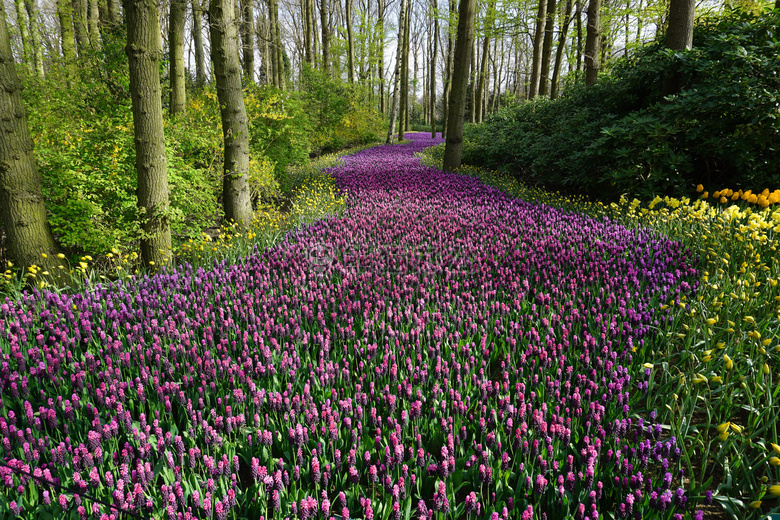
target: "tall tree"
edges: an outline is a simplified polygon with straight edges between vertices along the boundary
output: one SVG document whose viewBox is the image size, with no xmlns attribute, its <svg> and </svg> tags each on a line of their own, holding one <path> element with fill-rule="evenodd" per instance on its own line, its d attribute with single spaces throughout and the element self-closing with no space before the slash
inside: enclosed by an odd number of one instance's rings
<svg viewBox="0 0 780 520">
<path fill-rule="evenodd" d="M 445 77 L 443 97 L 443 114 L 442 137 L 446 139 L 448 125 L 449 109 L 448 111 L 451 89 L 451 84 L 452 72 L 454 64 L 454 42 L 455 34 L 452 26 L 457 17 L 457 5 L 456 0 L 449 0 L 449 9 L 447 37 L 447 53 L 445 63 Z"/>
<path fill-rule="evenodd" d="M 437 0 L 431 0 L 431 14 L 433 18 L 434 27 L 432 37 L 433 37 L 431 58 L 430 71 L 430 99 L 429 97 L 430 110 L 431 130 L 432 138 L 436 137 L 436 60 L 438 53 L 439 28 Z"/>
<path fill-rule="evenodd" d="M 377 37 L 379 41 L 377 52 L 378 58 L 377 69 L 378 67 L 379 87 L 379 94 L 380 98 L 379 105 L 380 113 L 384 114 L 386 109 L 384 64 L 384 40 L 385 36 L 384 27 L 384 0 L 377 0 L 377 14 L 378 18 L 377 23 Z"/>
<path fill-rule="evenodd" d="M 528 97 L 530 99 L 535 98 L 538 94 L 541 71 L 542 54 L 545 32 L 546 24 L 547 4 L 548 0 L 539 0 L 536 22 L 531 73 Z"/>
<path fill-rule="evenodd" d="M 184 45 L 185 18 L 186 8 L 186 0 L 171 0 L 170 6 L 169 27 L 170 91 L 170 110 L 171 116 L 185 112 L 186 99 L 185 80 Z"/>
<path fill-rule="evenodd" d="M 23 0 L 15 0 L 16 13 L 17 17 L 17 24 L 22 45 L 22 60 L 25 66 L 28 67 L 32 64 L 32 53 L 27 12 L 26 11 Z"/>
<path fill-rule="evenodd" d="M 88 18 L 89 38 L 93 47 L 97 48 L 100 44 L 99 19 L 99 4 L 98 0 L 88 0 Z"/>
<path fill-rule="evenodd" d="M 348 54 L 348 74 L 350 83 L 354 83 L 355 77 L 355 59 L 353 35 L 352 14 L 352 0 L 345 0 L 345 13 L 347 34 Z"/>
<path fill-rule="evenodd" d="M 48 223 L 40 176 L 33 152 L 33 142 L 29 133 L 26 110 L 21 95 L 22 86 L 16 71 L 6 19 L 5 4 L 0 1 L 0 220 L 7 234 L 8 255 L 20 268 L 35 265 L 50 269 L 54 274 L 56 256 L 58 250 Z"/>
<path fill-rule="evenodd" d="M 191 0 L 191 5 L 193 17 L 192 32 L 196 74 L 196 83 L 197 87 L 201 88 L 206 84 L 207 80 L 204 46 L 203 41 L 203 18 L 204 10 L 200 0 Z"/>
<path fill-rule="evenodd" d="M 30 40 L 32 48 L 35 71 L 40 78 L 43 78 L 45 74 L 43 52 L 41 45 L 38 20 L 39 12 L 37 2 L 37 0 L 25 0 L 25 5 L 30 25 Z"/>
<path fill-rule="evenodd" d="M 549 80 L 550 64 L 552 52 L 554 28 L 556 15 L 556 0 L 548 0 L 545 28 L 545 33 L 543 43 L 541 61 L 541 65 L 539 77 L 539 84 L 538 95 L 549 95 Z"/>
<path fill-rule="evenodd" d="M 443 170 L 452 171 L 458 168 L 461 164 L 463 133 L 465 114 L 466 93 L 468 78 L 468 72 L 474 35 L 474 22 L 476 7 L 476 0 L 460 0 L 458 27 L 454 58 L 454 67 L 452 79 L 451 94 L 448 108 L 449 112 L 447 136 L 443 161 Z"/>
<path fill-rule="evenodd" d="M 285 69 L 283 55 L 283 44 L 281 40 L 281 33 L 278 14 L 278 0 L 268 0 L 270 30 L 272 34 L 273 72 L 274 70 L 274 85 L 278 88 L 285 88 Z"/>
<path fill-rule="evenodd" d="M 480 68 L 476 93 L 476 122 L 482 122 L 483 118 L 483 111 L 484 97 L 486 97 L 487 69 L 489 54 L 489 47 L 491 34 L 493 30 L 495 0 L 489 0 L 486 14 L 484 20 L 484 35 Z"/>
<path fill-rule="evenodd" d="M 160 90 L 159 63 L 161 56 L 158 6 L 156 0 L 125 0 L 124 5 L 127 29 L 127 41 L 126 50 L 129 60 L 130 84 L 133 117 L 138 185 L 137 191 L 138 205 L 143 211 L 141 250 L 143 263 L 159 267 L 170 253 L 171 245 L 170 220 L 168 215 L 169 203 L 169 192 Z"/>
<path fill-rule="evenodd" d="M 560 33 L 558 45 L 556 52 L 550 91 L 550 95 L 551 99 L 555 99 L 558 94 L 558 87 L 563 54 L 572 17 L 573 4 L 572 0 L 567 0 L 564 14 L 563 23 Z"/>
<path fill-rule="evenodd" d="M 585 85 L 591 85 L 596 84 L 600 67 L 600 47 L 601 43 L 600 26 L 600 22 L 601 0 L 589 0 L 587 15 L 587 29 L 584 55 L 585 69 Z"/>
<path fill-rule="evenodd" d="M 210 19 L 211 55 L 214 67 L 222 124 L 224 143 L 223 204 L 226 219 L 245 227 L 250 224 L 253 216 L 248 178 L 249 168 L 249 145 L 247 117 L 241 82 L 237 27 L 232 17 L 234 12 L 232 0 L 211 0 L 209 10 Z"/>
<path fill-rule="evenodd" d="M 320 14 L 322 30 L 321 29 L 322 47 L 322 69 L 325 74 L 330 74 L 330 33 L 332 13 L 329 8 L 329 0 L 320 0 Z"/>
<path fill-rule="evenodd" d="M 76 56 L 74 35 L 73 10 L 70 0 L 57 0 L 57 13 L 60 24 L 61 38 L 61 47 L 64 63 L 67 70 L 70 75 L 75 75 L 75 64 Z"/>
<path fill-rule="evenodd" d="M 407 11 L 404 19 L 403 50 L 401 58 L 402 59 L 401 80 L 401 90 L 399 120 L 398 139 L 403 141 L 405 131 L 408 127 L 409 97 L 409 64 L 411 15 L 411 1 L 407 1 L 406 7 Z"/>
<path fill-rule="evenodd" d="M 678 51 L 688 50 L 692 47 L 695 9 L 695 0 L 670 0 L 669 6 L 668 27 L 666 34 L 666 47 L 671 50 Z M 662 95 L 667 96 L 677 93 L 682 88 L 681 81 L 681 77 L 679 73 L 668 73 L 663 77 L 662 88 Z"/>
<path fill-rule="evenodd" d="M 87 17 L 87 5 L 86 0 L 72 0 L 73 21 L 78 52 L 80 59 L 84 56 L 88 49 L 90 44 L 89 37 Z"/>
<path fill-rule="evenodd" d="M 253 0 L 241 0 L 241 9 L 242 19 L 241 28 L 242 60 L 244 78 L 248 84 L 255 84 L 255 57 L 254 36 L 255 32 L 254 25 L 254 4 Z"/>
<path fill-rule="evenodd" d="M 395 71 L 392 79 L 394 86 L 390 109 L 390 115 L 388 131 L 386 141 L 387 144 L 391 144 L 393 141 L 394 130 L 398 114 L 400 91 L 402 61 L 402 56 L 404 45 L 404 29 L 406 25 L 405 21 L 406 13 L 406 4 L 407 0 L 401 0 L 399 12 L 399 19 L 397 45 Z"/>
</svg>

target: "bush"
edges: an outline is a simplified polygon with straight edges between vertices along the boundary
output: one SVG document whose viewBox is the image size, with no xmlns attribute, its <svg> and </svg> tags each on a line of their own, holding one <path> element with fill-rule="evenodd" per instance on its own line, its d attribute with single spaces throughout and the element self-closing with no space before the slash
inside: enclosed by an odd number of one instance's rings
<svg viewBox="0 0 780 520">
<path fill-rule="evenodd" d="M 732 12 L 720 19 L 701 19 L 695 29 L 693 50 L 675 53 L 664 48 L 661 40 L 640 49 L 632 58 L 617 60 L 609 74 L 603 75 L 594 87 L 576 86 L 567 90 L 562 98 L 552 101 L 541 99 L 504 109 L 488 118 L 486 124 L 467 128 L 464 161 L 513 173 L 528 182 L 615 199 L 621 194 L 648 196 L 690 193 L 698 183 L 708 187 L 727 185 L 750 187 L 780 184 L 780 122 L 775 95 L 780 87 L 780 59 L 777 54 L 780 14 L 776 11 L 759 14 Z M 661 91 L 663 77 L 675 74 L 682 89 L 674 95 L 663 97 Z"/>
</svg>

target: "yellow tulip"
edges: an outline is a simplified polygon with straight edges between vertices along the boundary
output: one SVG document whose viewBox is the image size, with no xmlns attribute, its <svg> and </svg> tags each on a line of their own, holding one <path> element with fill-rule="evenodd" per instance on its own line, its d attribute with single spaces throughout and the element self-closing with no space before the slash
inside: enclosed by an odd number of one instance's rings
<svg viewBox="0 0 780 520">
<path fill-rule="evenodd" d="M 769 462 L 772 465 L 776 466 L 780 466 L 780 458 L 773 456 L 774 457 L 770 457 Z"/>
<path fill-rule="evenodd" d="M 764 375 L 769 375 L 770 373 L 770 368 L 768 364 L 769 363 L 764 363 L 762 367 L 762 371 Z"/>
<path fill-rule="evenodd" d="M 726 422 L 717 426 L 716 429 L 719 433 L 723 433 L 727 431 L 731 425 L 731 422 Z"/>
<path fill-rule="evenodd" d="M 696 188 L 697 193 L 698 192 L 702 192 L 704 189 L 703 185 L 702 184 L 698 184 Z"/>
</svg>

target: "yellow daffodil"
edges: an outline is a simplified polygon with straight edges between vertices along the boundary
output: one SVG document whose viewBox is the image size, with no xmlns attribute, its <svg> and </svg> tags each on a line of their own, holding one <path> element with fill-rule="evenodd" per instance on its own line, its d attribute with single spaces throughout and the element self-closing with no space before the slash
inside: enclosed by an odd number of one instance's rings
<svg viewBox="0 0 780 520">
<path fill-rule="evenodd" d="M 771 446 L 774 452 L 779 456 L 780 456 L 780 445 L 774 443 L 770 443 Z"/>
<path fill-rule="evenodd" d="M 777 485 L 768 486 L 768 491 L 771 495 L 776 497 L 780 496 L 780 485 L 775 484 Z"/>
<path fill-rule="evenodd" d="M 725 366 L 727 370 L 732 370 L 733 368 L 733 362 L 729 356 L 727 355 L 729 354 L 724 354 L 723 357 L 724 363 L 725 361 Z"/>
<path fill-rule="evenodd" d="M 723 433 L 727 431 L 731 425 L 731 422 L 726 422 L 717 426 L 716 429 L 719 433 Z"/>
<path fill-rule="evenodd" d="M 776 466 L 780 466 L 780 458 L 773 456 L 774 457 L 770 457 L 769 462 L 772 465 Z"/>
<path fill-rule="evenodd" d="M 762 501 L 760 500 L 756 500 L 758 501 L 754 501 L 749 504 L 749 507 L 753 509 L 757 509 L 761 507 Z"/>
</svg>

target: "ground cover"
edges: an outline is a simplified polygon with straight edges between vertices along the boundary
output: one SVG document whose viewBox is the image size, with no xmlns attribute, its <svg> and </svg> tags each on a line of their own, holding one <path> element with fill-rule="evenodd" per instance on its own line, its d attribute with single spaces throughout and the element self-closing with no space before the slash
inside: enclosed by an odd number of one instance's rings
<svg viewBox="0 0 780 520">
<path fill-rule="evenodd" d="M 441 172 L 419 164 L 412 154 L 438 141 L 418 135 L 409 144 L 363 150 L 329 171 L 348 204 L 342 215 L 302 226 L 262 253 L 197 269 L 184 264 L 147 278 L 127 278 L 71 295 L 39 292 L 0 305 L 2 481 L 0 508 L 26 516 L 47 513 L 55 517 L 108 516 L 110 507 L 157 518 L 359 517 L 596 518 L 606 515 L 675 518 L 700 516 L 684 489 L 688 471 L 678 439 L 665 430 L 657 413 L 636 413 L 654 371 L 636 370 L 636 358 L 675 315 L 673 307 L 695 297 L 698 273 L 690 249 L 651 230 L 515 199 L 471 176 Z"/>
</svg>

